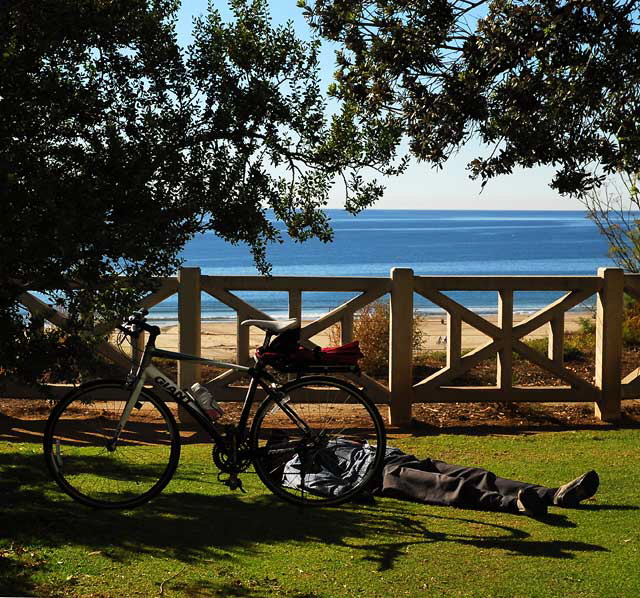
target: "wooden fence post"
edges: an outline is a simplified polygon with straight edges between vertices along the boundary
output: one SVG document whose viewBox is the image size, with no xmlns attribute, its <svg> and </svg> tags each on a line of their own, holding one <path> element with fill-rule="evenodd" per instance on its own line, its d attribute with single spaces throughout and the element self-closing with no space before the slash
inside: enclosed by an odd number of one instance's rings
<svg viewBox="0 0 640 598">
<path fill-rule="evenodd" d="M 354 313 L 346 313 L 342 318 L 340 322 L 341 326 L 341 343 L 345 344 L 353 341 Z"/>
<path fill-rule="evenodd" d="M 564 312 L 552 318 L 548 324 L 548 348 L 547 357 L 559 365 L 562 366 L 564 362 L 564 327 L 565 325 Z"/>
<path fill-rule="evenodd" d="M 195 355 L 200 355 L 201 347 L 201 291 L 200 268 L 181 268 L 178 273 L 178 317 L 179 321 L 178 332 L 178 351 Z M 188 387 L 199 380 L 200 372 L 200 364 L 182 361 L 178 363 L 178 385 L 182 388 Z"/>
<path fill-rule="evenodd" d="M 389 350 L 389 385 L 390 393 L 389 420 L 392 425 L 408 424 L 411 420 L 413 398 L 412 369 L 413 300 L 414 284 L 413 270 L 406 268 L 392 268 L 391 273 L 391 292 Z"/>
<path fill-rule="evenodd" d="M 512 289 L 500 290 L 498 296 L 498 319 L 499 325 L 502 330 L 502 338 L 504 342 L 503 348 L 498 351 L 497 362 L 497 387 L 501 389 L 508 390 L 512 388 L 513 366 L 513 351 L 512 347 L 513 337 L 513 300 L 514 294 Z"/>
<path fill-rule="evenodd" d="M 301 327 L 302 325 L 302 292 L 298 289 L 290 289 L 288 295 L 288 317 L 291 319 L 298 319 Z"/>
<path fill-rule="evenodd" d="M 596 418 L 606 421 L 614 421 L 620 418 L 622 333 L 624 294 L 624 270 L 616 268 L 600 268 L 597 275 L 603 279 L 602 289 L 598 292 L 596 322 L 596 386 L 602 391 L 599 401 L 594 405 Z"/>
<path fill-rule="evenodd" d="M 451 369 L 459 367 L 462 353 L 462 320 L 459 313 L 447 313 L 447 348 L 447 358 L 446 367 Z"/>
<path fill-rule="evenodd" d="M 236 360 L 239 365 L 248 365 L 250 362 L 249 349 L 250 351 L 250 328 L 247 326 L 242 326 L 242 322 L 248 319 L 250 319 L 246 312 L 242 310 L 238 310 L 236 314 L 236 329 L 237 333 L 236 342 Z"/>
</svg>

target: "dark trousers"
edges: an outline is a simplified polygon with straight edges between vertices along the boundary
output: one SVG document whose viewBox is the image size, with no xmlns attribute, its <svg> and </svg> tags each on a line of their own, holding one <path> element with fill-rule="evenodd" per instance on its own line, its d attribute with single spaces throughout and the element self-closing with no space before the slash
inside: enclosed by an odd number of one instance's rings
<svg viewBox="0 0 640 598">
<path fill-rule="evenodd" d="M 382 482 L 378 489 L 379 495 L 422 502 L 427 504 L 496 511 L 517 512 L 516 502 L 518 491 L 528 487 L 533 488 L 545 502 L 551 506 L 556 489 L 502 478 L 489 471 L 479 468 L 447 464 L 442 461 L 429 459 L 419 460 L 409 455 L 398 455 L 386 461 Z"/>
</svg>

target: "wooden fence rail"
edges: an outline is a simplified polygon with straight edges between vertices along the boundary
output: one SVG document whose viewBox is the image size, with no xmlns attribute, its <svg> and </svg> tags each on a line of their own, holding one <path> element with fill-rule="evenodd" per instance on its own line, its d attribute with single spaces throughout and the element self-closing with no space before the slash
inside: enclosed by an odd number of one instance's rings
<svg viewBox="0 0 640 598">
<path fill-rule="evenodd" d="M 152 307 L 173 294 L 178 293 L 178 350 L 198 355 L 201 345 L 201 292 L 210 295 L 236 312 L 237 327 L 236 360 L 244 365 L 250 358 L 249 330 L 239 324 L 246 319 L 272 319 L 268 315 L 238 296 L 237 291 L 282 291 L 288 293 L 288 316 L 301 319 L 303 311 L 303 292 L 316 291 L 357 293 L 354 297 L 322 316 L 303 325 L 301 335 L 303 344 L 313 346 L 311 338 L 339 322 L 343 343 L 352 340 L 355 312 L 382 297 L 390 296 L 389 372 L 388 386 L 364 374 L 353 378 L 379 404 L 388 404 L 390 423 L 401 424 L 410 420 L 412 403 L 499 401 L 512 402 L 593 402 L 596 415 L 609 422 L 620 417 L 620 399 L 640 397 L 640 367 L 621 380 L 622 326 L 624 293 L 640 299 L 640 274 L 626 274 L 617 268 L 601 268 L 595 276 L 416 276 L 411 269 L 393 268 L 389 278 L 203 276 L 198 268 L 181 268 L 176 278 L 162 279 L 158 290 L 141 301 L 143 306 Z M 414 384 L 412 345 L 414 297 L 416 293 L 442 309 L 447 315 L 446 365 L 425 379 Z M 596 361 L 592 379 L 583 379 L 563 364 L 565 313 L 595 295 L 596 299 Z M 522 321 L 513 323 L 514 293 L 520 291 L 560 291 L 563 296 Z M 520 386 L 513 384 L 513 358 L 514 352 L 559 379 L 563 386 Z M 450 297 L 452 291 L 495 291 L 498 298 L 498 318 L 495 324 Z M 486 359 L 497 359 L 495 385 L 478 387 L 456 385 L 458 378 Z M 209 383 L 209 387 L 220 400 L 241 400 L 245 389 L 236 385 L 239 374 L 231 369 Z M 21 301 L 29 311 L 43 315 L 55 326 L 65 327 L 65 316 L 26 292 Z M 463 354 L 462 333 L 463 322 L 488 337 L 487 342 Z M 548 350 L 546 355 L 532 348 L 523 341 L 524 337 L 543 326 L 547 328 Z M 183 388 L 200 379 L 198 364 L 181 362 L 178 367 L 178 381 Z M 107 342 L 100 349 L 105 356 L 124 365 L 122 356 Z M 34 392 L 16 387 L 3 391 L 10 396 L 26 396 Z M 66 388 L 56 388 L 57 395 Z"/>
</svg>

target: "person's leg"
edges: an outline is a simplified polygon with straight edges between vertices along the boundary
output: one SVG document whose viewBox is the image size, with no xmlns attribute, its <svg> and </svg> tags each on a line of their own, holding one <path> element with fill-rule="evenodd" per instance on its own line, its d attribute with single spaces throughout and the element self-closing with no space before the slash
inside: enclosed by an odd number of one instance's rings
<svg viewBox="0 0 640 598">
<path fill-rule="evenodd" d="M 506 496 L 516 496 L 521 489 L 530 488 L 548 505 L 553 505 L 553 497 L 557 489 L 558 488 L 550 488 L 539 485 L 517 481 L 505 478 L 497 477 L 495 481 L 497 491 Z"/>
<path fill-rule="evenodd" d="M 504 478 L 496 477 L 495 484 L 497 491 L 504 496 L 517 496 L 518 492 L 525 488 L 531 488 L 543 500 L 545 504 L 570 508 L 578 506 L 581 501 L 591 497 L 595 494 L 599 486 L 599 479 L 598 474 L 594 471 L 590 471 L 560 487 L 550 488 L 538 485 L 529 484 Z"/>
<path fill-rule="evenodd" d="M 494 492 L 499 492 L 495 482 L 497 478 L 494 473 L 479 467 L 471 467 L 451 464 L 438 460 L 431 460 L 434 470 L 444 475 L 457 478 L 461 478 L 471 482 L 483 490 Z"/>
<path fill-rule="evenodd" d="M 533 491 L 544 505 L 553 505 L 553 496 L 557 489 L 553 489 L 533 484 L 502 478 L 489 471 L 482 468 L 456 465 L 437 460 L 432 460 L 434 467 L 439 473 L 454 477 L 459 477 L 469 481 L 483 490 L 496 492 L 502 496 L 506 504 L 516 505 L 520 493 L 527 489 L 527 494 Z"/>
<path fill-rule="evenodd" d="M 441 461 L 433 460 L 434 468 L 440 473 L 455 477 L 461 477 L 473 482 L 483 489 L 497 492 L 507 500 L 517 501 L 518 495 L 526 489 L 535 492 L 544 504 L 565 507 L 575 507 L 579 505 L 580 501 L 592 497 L 596 492 L 599 486 L 599 477 L 595 471 L 590 471 L 562 486 L 551 488 L 543 486 L 500 477 L 489 471 L 480 468 L 452 465 Z"/>
<path fill-rule="evenodd" d="M 410 463 L 394 464 L 385 467 L 382 485 L 380 492 L 383 496 L 418 501 L 427 504 L 496 511 L 519 512 L 514 500 L 506 499 L 497 492 L 486 488 L 482 488 L 472 480 L 442 474 L 434 470 L 431 460 L 423 460 Z"/>
</svg>

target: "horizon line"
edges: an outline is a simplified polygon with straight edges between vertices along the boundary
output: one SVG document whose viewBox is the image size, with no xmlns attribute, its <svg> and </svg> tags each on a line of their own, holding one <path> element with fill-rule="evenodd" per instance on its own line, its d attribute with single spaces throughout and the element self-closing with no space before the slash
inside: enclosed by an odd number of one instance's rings
<svg viewBox="0 0 640 598">
<path fill-rule="evenodd" d="M 589 212 L 589 208 L 577 209 L 553 209 L 555 208 L 541 209 L 519 208 L 514 209 L 492 208 L 485 208 L 481 209 L 475 208 L 415 208 L 411 207 L 403 208 L 388 208 L 368 207 L 363 209 L 354 216 L 369 211 L 422 211 L 445 212 L 461 211 L 468 212 L 537 212 Z M 333 207 L 324 207 L 320 210 L 337 210 L 346 212 L 345 208 Z"/>
</svg>

